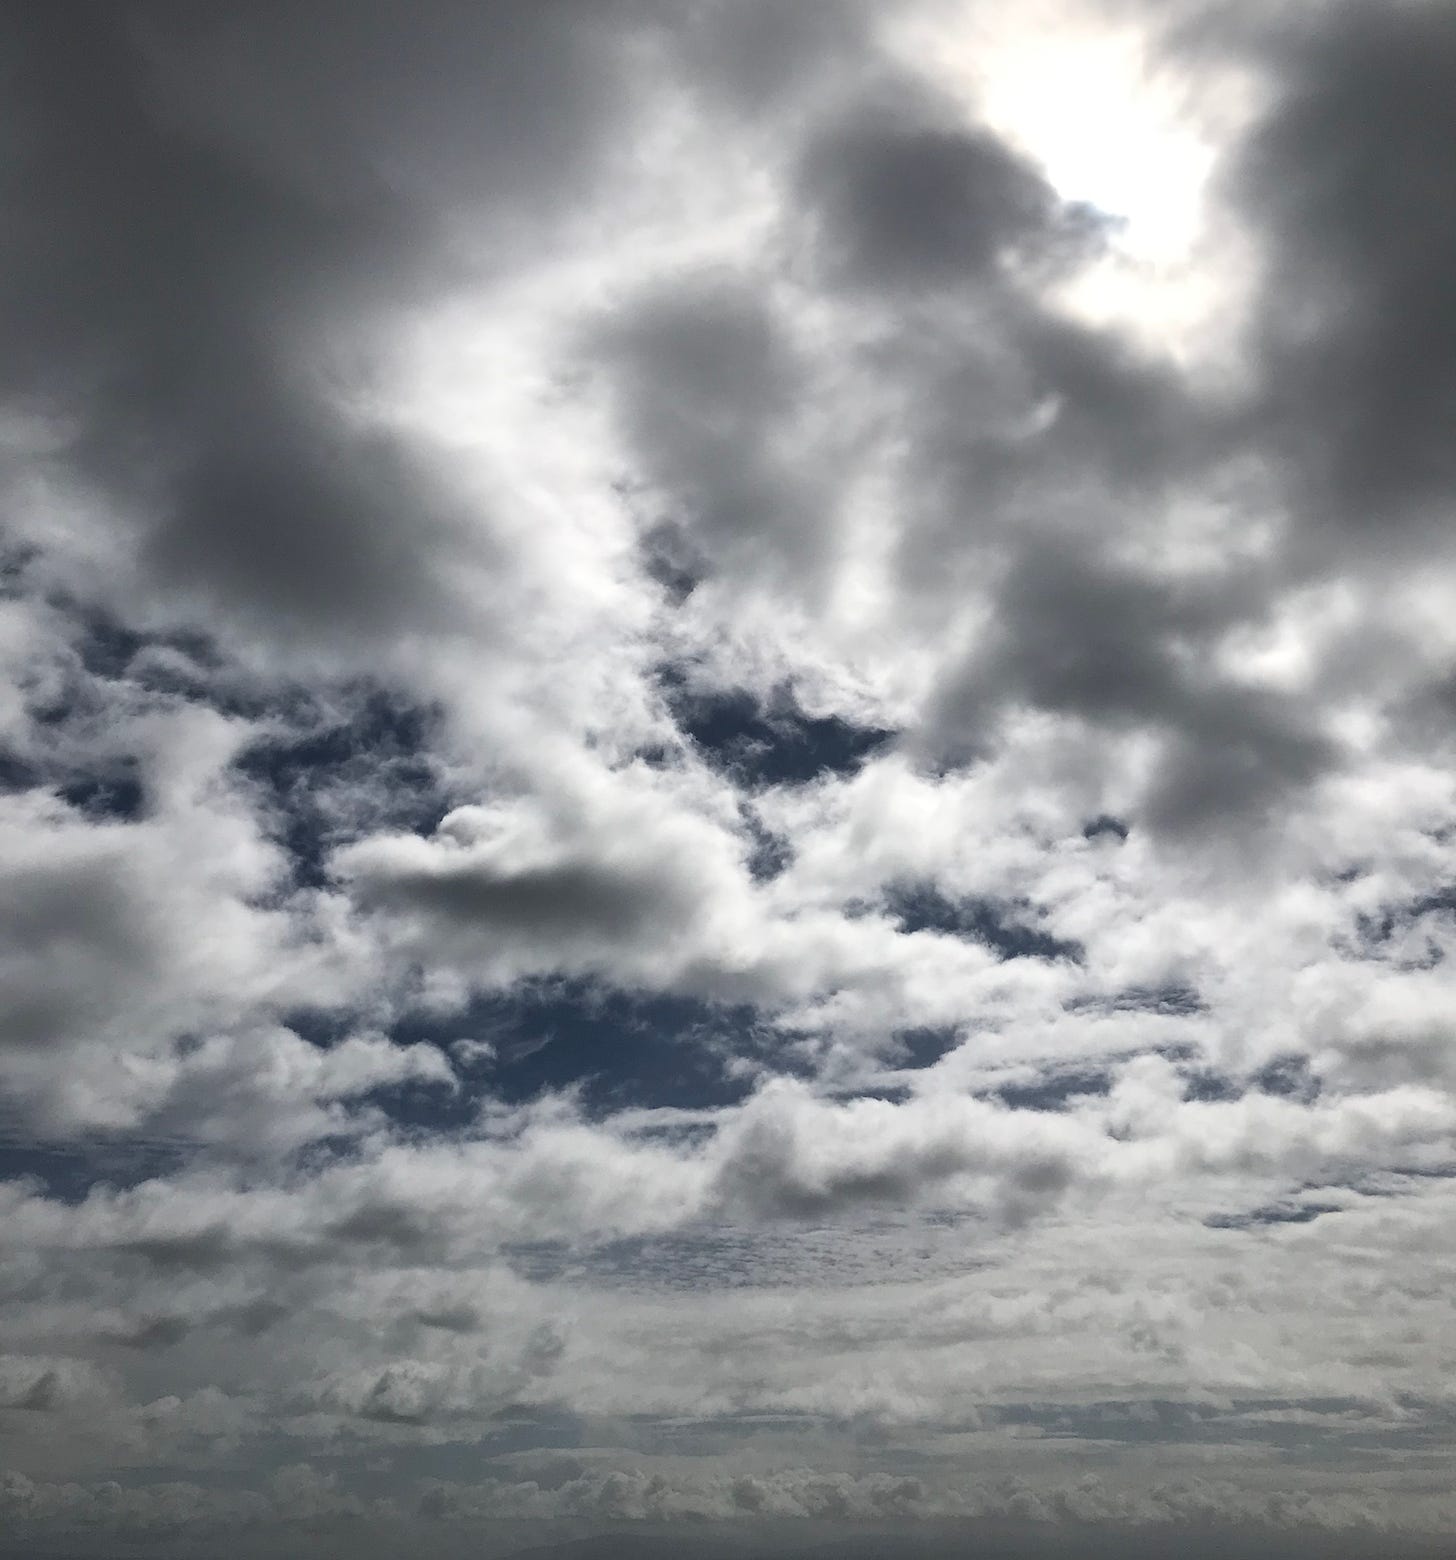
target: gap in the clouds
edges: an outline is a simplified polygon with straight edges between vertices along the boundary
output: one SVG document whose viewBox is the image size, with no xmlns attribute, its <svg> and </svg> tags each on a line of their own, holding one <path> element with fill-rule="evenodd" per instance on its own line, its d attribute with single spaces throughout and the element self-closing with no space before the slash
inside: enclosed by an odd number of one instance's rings
<svg viewBox="0 0 1456 1560">
<path fill-rule="evenodd" d="M 1070 1012 L 1099 1011 L 1111 1013 L 1148 1013 L 1170 1018 L 1193 1018 L 1207 1013 L 1208 1006 L 1201 994 L 1191 986 L 1176 982 L 1160 985 L 1139 985 L 1122 988 L 1110 997 L 1092 996 L 1077 996 L 1068 1001 L 1066 1007 Z"/>
<path fill-rule="evenodd" d="M 104 1188 L 125 1190 L 172 1173 L 185 1166 L 193 1150 L 187 1145 L 92 1132 L 83 1140 L 47 1141 L 18 1137 L 0 1140 L 0 1182 L 23 1180 L 31 1182 L 49 1199 L 74 1206 L 84 1202 L 93 1191 Z"/>
<path fill-rule="evenodd" d="M 1023 915 L 1032 908 L 1023 904 L 1004 905 L 984 898 L 951 899 L 932 883 L 920 881 L 892 885 L 885 895 L 885 908 L 906 935 L 926 931 L 939 932 L 977 942 L 995 952 L 1002 959 L 1029 957 L 1080 962 L 1085 955 L 1081 944 L 1057 937 L 1034 926 Z"/>
<path fill-rule="evenodd" d="M 976 1097 L 1015 1111 L 1061 1114 L 1089 1098 L 1108 1096 L 1116 1082 L 1119 1068 L 1132 1053 L 1123 1052 L 1069 1061 L 1051 1057 L 1035 1058 L 977 1080 L 969 1090 Z M 944 1058 L 968 1043 L 968 1032 L 953 1026 L 911 1028 L 893 1033 L 883 1059 L 887 1070 L 868 1081 L 860 1077 L 838 1089 L 825 1083 L 821 1068 L 807 1067 L 802 1076 L 816 1080 L 825 1097 L 837 1100 L 877 1099 L 899 1104 L 914 1098 L 918 1091 L 912 1075 L 934 1069 Z"/>
<path fill-rule="evenodd" d="M 1090 1097 L 1101 1097 L 1109 1094 L 1115 1081 L 1115 1073 L 1108 1069 L 1094 1066 L 1079 1066 L 1051 1072 L 1031 1080 L 999 1084 L 991 1090 L 991 1096 L 1009 1109 L 1038 1112 L 1059 1112 L 1067 1110 L 1075 1100 Z"/>
<path fill-rule="evenodd" d="M 135 759 L 122 758 L 113 765 L 96 772 L 74 776 L 57 786 L 58 793 L 67 804 L 89 818 L 98 820 L 109 819 L 125 822 L 135 821 L 144 812 L 145 794 Z"/>
<path fill-rule="evenodd" d="M 1101 1400 L 1078 1404 L 1035 1402 L 996 1405 L 993 1416 L 1000 1425 L 1032 1428 L 1044 1439 L 1127 1444 L 1226 1444 L 1234 1426 L 1240 1438 L 1285 1451 L 1306 1452 L 1321 1442 L 1350 1446 L 1351 1419 L 1370 1415 L 1373 1406 L 1369 1399 L 1323 1396 L 1306 1398 L 1272 1397 L 1203 1402 L 1155 1397 Z M 1407 1403 L 1414 1410 L 1409 1445 L 1440 1444 L 1448 1434 L 1452 1416 L 1448 1406 L 1424 1399 Z M 1382 1444 L 1390 1445 L 1390 1428 L 1382 1423 Z M 1395 1394 L 1397 1403 L 1407 1395 Z M 1374 1412 L 1382 1415 L 1383 1403 Z"/>
<path fill-rule="evenodd" d="M 433 1043 L 451 1054 L 464 1086 L 452 1102 L 422 1097 L 418 1125 L 431 1126 L 430 1112 L 472 1111 L 484 1098 L 517 1105 L 554 1092 L 572 1091 L 589 1113 L 659 1106 L 686 1109 L 711 1108 L 740 1102 L 753 1089 L 753 1076 L 741 1061 L 762 1046 L 755 1010 L 745 1005 L 714 1005 L 694 998 L 613 988 L 585 979 L 531 980 L 507 991 L 479 996 L 449 1018 L 423 1013 L 409 1015 L 392 1029 L 392 1038 L 401 1043 Z"/>
<path fill-rule="evenodd" d="M 86 684 L 80 691 L 93 710 L 111 706 L 119 693 L 148 707 L 172 707 L 178 702 L 203 704 L 228 717 L 257 719 L 289 712 L 308 698 L 297 688 L 283 687 L 226 655 L 213 635 L 192 626 L 137 628 L 123 623 L 104 608 L 67 597 L 50 596 L 46 603 L 70 621 L 76 665 Z M 63 699 L 48 715 L 63 722 L 77 711 Z M 69 691 L 78 691 L 74 680 Z"/>
<path fill-rule="evenodd" d="M 0 746 L 0 794 L 13 794 L 25 792 L 43 784 L 43 773 L 37 766 L 10 749 Z"/>
<path fill-rule="evenodd" d="M 1008 1069 L 1004 1082 L 993 1076 L 972 1089 L 977 1096 L 1012 1110 L 1048 1113 L 1064 1112 L 1080 1099 L 1106 1096 L 1116 1083 L 1117 1065 L 1127 1060 L 1126 1052 L 1113 1056 L 1084 1059 L 1071 1063 L 1051 1058 L 1037 1058 Z M 947 1055 L 959 1049 L 968 1040 L 965 1031 L 947 1025 L 899 1031 L 892 1038 L 891 1077 L 932 1068 Z M 915 1092 L 907 1083 L 852 1091 L 860 1097 L 870 1094 L 880 1098 L 905 1099 Z"/>
<path fill-rule="evenodd" d="M 313 889 L 327 882 L 326 858 L 335 846 L 373 831 L 429 832 L 453 802 L 432 750 L 440 713 L 398 698 L 377 684 L 358 683 L 297 702 L 278 730 L 258 737 L 239 754 L 235 767 L 257 793 L 272 833 L 287 852 L 296 885 Z"/>
<path fill-rule="evenodd" d="M 1184 1100 L 1197 1103 L 1214 1103 L 1229 1102 L 1239 1099 L 1246 1091 L 1241 1082 L 1234 1076 L 1210 1067 L 1199 1066 L 1180 1069 Z M 1161 1053 L 1177 1061 L 1187 1053 L 1175 1047 Z"/>
<path fill-rule="evenodd" d="M 1283 1225 L 1302 1225 L 1351 1210 L 1350 1194 L 1359 1199 L 1378 1199 L 1409 1195 L 1411 1182 L 1456 1178 L 1456 1162 L 1438 1166 L 1394 1168 L 1347 1177 L 1306 1182 L 1281 1197 L 1253 1207 L 1208 1215 L 1202 1221 L 1207 1228 L 1238 1232 L 1262 1230 Z M 1344 1200 L 1331 1200 L 1331 1194 L 1346 1194 Z"/>
<path fill-rule="evenodd" d="M 1371 1402 L 1357 1398 L 1309 1397 L 1234 1398 L 1217 1403 L 1149 1397 L 1101 1400 L 1078 1404 L 1038 1401 L 997 1405 L 993 1414 L 1000 1426 L 1029 1428 L 1043 1439 L 1107 1444 L 1226 1444 L 1235 1426 L 1239 1437 L 1282 1451 L 1307 1452 L 1322 1442 L 1350 1446 L 1351 1419 L 1371 1414 Z M 1449 1433 L 1450 1411 L 1433 1403 L 1424 1424 L 1414 1414 L 1415 1430 L 1411 1445 L 1438 1443 Z M 1382 1426 L 1382 1443 L 1389 1445 L 1387 1427 Z"/>
<path fill-rule="evenodd" d="M 1284 1224 L 1309 1224 L 1326 1214 L 1337 1214 L 1344 1211 L 1344 1205 L 1335 1203 L 1308 1203 L 1296 1201 L 1282 1201 L 1262 1205 L 1242 1212 L 1210 1215 L 1202 1221 L 1209 1228 L 1236 1230 L 1255 1229 Z"/>
<path fill-rule="evenodd" d="M 1177 1065 L 1183 1082 L 1185 1100 L 1212 1103 L 1237 1100 L 1251 1091 L 1295 1100 L 1303 1104 L 1313 1103 L 1321 1094 L 1322 1088 L 1306 1057 L 1294 1053 L 1282 1054 L 1247 1072 L 1235 1073 L 1208 1065 L 1194 1046 L 1171 1045 L 1159 1048 L 1159 1054 Z"/>
<path fill-rule="evenodd" d="M 128 679 L 143 680 L 151 670 L 137 667 L 145 652 L 168 651 L 206 669 L 215 669 L 220 661 L 216 648 L 207 636 L 199 632 L 180 629 L 146 632 L 129 627 L 96 608 L 72 603 L 63 603 L 70 607 L 81 629 L 76 645 L 81 664 L 90 676 L 110 681 Z"/>
<path fill-rule="evenodd" d="M 375 830 L 428 831 L 454 803 L 434 750 L 443 715 L 367 677 L 315 685 L 269 681 L 226 659 L 210 636 L 190 629 L 138 630 L 90 603 L 52 596 L 47 604 L 68 621 L 71 661 L 47 687 L 46 698 L 28 711 L 43 739 L 31 753 L 0 751 L 0 790 L 28 790 L 44 784 L 93 820 L 132 821 L 143 814 L 147 799 L 135 755 L 97 748 L 96 732 L 115 728 L 117 712 L 175 708 L 179 702 L 200 705 L 261 728 L 234 760 L 234 772 L 252 787 L 267 826 L 287 853 L 295 886 L 322 887 L 328 852 L 337 844 Z"/>
<path fill-rule="evenodd" d="M 1322 1089 L 1319 1079 L 1314 1075 L 1307 1056 L 1291 1053 L 1274 1057 L 1249 1075 L 1249 1082 L 1252 1087 L 1266 1094 L 1295 1099 L 1301 1103 L 1311 1103 L 1320 1096 Z"/>
<path fill-rule="evenodd" d="M 1397 1197 L 1406 1194 L 1410 1188 L 1404 1183 L 1456 1179 L 1456 1157 L 1444 1163 L 1432 1165 L 1394 1165 L 1359 1175 L 1345 1183 L 1349 1189 L 1368 1197 Z"/>
<path fill-rule="evenodd" d="M 740 816 L 751 843 L 746 859 L 747 870 L 755 882 L 768 882 L 782 874 L 793 861 L 792 843 L 788 838 L 767 828 L 749 803 L 740 805 Z"/>
<path fill-rule="evenodd" d="M 183 633 L 142 633 L 123 625 L 96 608 L 63 596 L 50 596 L 45 603 L 68 630 L 44 677 L 33 688 L 23 687 L 29 731 L 20 746 L 0 749 L 0 791 L 12 794 L 45 789 L 93 823 L 133 823 L 145 814 L 147 799 L 139 757 L 125 748 L 125 718 L 166 704 L 177 690 L 156 686 L 146 674 L 171 662 L 192 664 L 210 655 L 202 637 Z"/>
<path fill-rule="evenodd" d="M 1111 837 L 1124 842 L 1130 835 L 1130 825 L 1118 817 L 1104 813 L 1098 815 L 1086 823 L 1082 830 L 1083 837 L 1090 840 L 1102 837 Z"/>
<path fill-rule="evenodd" d="M 1208 1426 L 1219 1411 L 1212 1406 L 1166 1399 L 1108 1399 L 1079 1404 L 1037 1401 L 998 1404 L 993 1414 L 1001 1426 L 1033 1429 L 1043 1438 L 1082 1441 L 1176 1441 L 1217 1439 Z"/>
<path fill-rule="evenodd" d="M 1355 923 L 1361 951 L 1367 957 L 1385 958 L 1387 950 L 1400 934 L 1413 930 L 1428 917 L 1440 917 L 1449 932 L 1452 918 L 1456 913 L 1456 886 L 1447 885 L 1397 904 L 1386 904 L 1378 913 L 1364 912 L 1357 914 Z M 1401 960 L 1398 967 L 1406 969 L 1431 969 L 1445 961 L 1445 951 L 1434 938 L 1428 935 L 1420 953 Z"/>
<path fill-rule="evenodd" d="M 135 822 L 145 811 L 146 798 L 136 758 L 130 755 L 103 755 L 86 764 L 68 762 L 53 754 L 25 757 L 10 750 L 0 749 L 0 794 L 20 794 L 43 788 L 53 791 L 66 805 L 92 822 Z"/>
<path fill-rule="evenodd" d="M 852 774 L 869 756 L 892 740 L 896 733 L 887 728 L 857 725 L 837 715 L 815 716 L 803 712 L 789 688 L 781 688 L 766 702 L 744 689 L 704 688 L 693 683 L 679 667 L 665 666 L 659 670 L 659 683 L 679 729 L 711 765 L 749 787 L 806 784 L 823 776 Z"/>
<path fill-rule="evenodd" d="M 892 1039 L 894 1065 L 899 1070 L 921 1070 L 929 1068 L 960 1045 L 962 1040 L 961 1030 L 953 1026 L 921 1026 L 895 1032 Z"/>
</svg>

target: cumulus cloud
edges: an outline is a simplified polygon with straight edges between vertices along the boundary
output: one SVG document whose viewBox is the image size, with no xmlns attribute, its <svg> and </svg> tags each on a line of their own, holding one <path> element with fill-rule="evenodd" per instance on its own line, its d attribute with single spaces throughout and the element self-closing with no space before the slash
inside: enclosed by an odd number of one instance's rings
<svg viewBox="0 0 1456 1560">
<path fill-rule="evenodd" d="M 613 953 L 647 961 L 667 955 L 712 903 L 713 891 L 731 887 L 736 865 L 731 838 L 687 819 L 663 818 L 635 798 L 611 799 L 603 817 L 594 808 L 565 819 L 542 816 L 527 803 L 515 808 L 462 807 L 447 815 L 428 842 L 414 835 L 361 841 L 343 851 L 336 864 L 362 906 L 405 923 L 416 917 L 439 959 L 442 942 L 478 951 L 476 959 L 504 959 L 506 974 L 613 966 Z"/>
</svg>

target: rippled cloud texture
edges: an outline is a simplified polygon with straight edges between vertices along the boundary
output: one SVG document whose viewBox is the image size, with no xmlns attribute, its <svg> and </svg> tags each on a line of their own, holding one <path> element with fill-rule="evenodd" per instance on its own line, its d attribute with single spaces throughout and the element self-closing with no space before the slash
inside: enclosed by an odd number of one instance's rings
<svg viewBox="0 0 1456 1560">
<path fill-rule="evenodd" d="M 707 0 L 70 4 L 4 8 L 0 464 L 0 1549 L 21 1554 L 494 1554 L 570 1539 L 642 1547 L 1006 1544 L 1016 1554 L 1417 1554 L 1456 1527 L 1456 1043 L 1456 12 L 1444 4 Z"/>
</svg>

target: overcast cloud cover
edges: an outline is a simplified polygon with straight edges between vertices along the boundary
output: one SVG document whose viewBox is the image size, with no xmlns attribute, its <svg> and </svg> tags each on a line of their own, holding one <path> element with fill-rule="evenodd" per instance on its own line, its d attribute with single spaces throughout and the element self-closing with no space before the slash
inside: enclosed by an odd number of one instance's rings
<svg viewBox="0 0 1456 1560">
<path fill-rule="evenodd" d="M 15 4 L 0 24 L 0 588 L 0 1550 L 21 1554 L 494 1554 L 604 1533 L 612 1554 L 890 1544 L 937 1555 L 975 1538 L 1019 1554 L 1434 1554 L 1456 1526 L 1456 723 L 1456 10 L 1443 1 L 486 0 Z"/>
</svg>

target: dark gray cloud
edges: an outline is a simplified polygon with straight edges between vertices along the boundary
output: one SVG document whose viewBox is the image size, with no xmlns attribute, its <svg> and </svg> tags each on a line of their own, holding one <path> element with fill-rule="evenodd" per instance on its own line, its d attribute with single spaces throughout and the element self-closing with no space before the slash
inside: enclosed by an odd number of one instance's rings
<svg viewBox="0 0 1456 1560">
<path fill-rule="evenodd" d="M 436 1309 L 421 1309 L 413 1313 L 413 1320 L 422 1327 L 461 1333 L 470 1333 L 478 1330 L 482 1324 L 482 1317 L 475 1307 L 463 1303 Z"/>
<path fill-rule="evenodd" d="M 1012 280 L 967 290 L 940 309 L 898 322 L 891 344 L 867 366 L 896 387 L 894 433 L 908 454 L 904 509 L 897 528 L 895 558 L 902 587 L 921 609 L 948 614 L 1024 548 L 1041 549 L 1047 530 L 1076 536 L 1076 546 L 1094 552 L 1111 535 L 1155 530 L 1162 505 L 1182 486 L 1200 481 L 1229 447 L 1228 416 L 1196 391 L 1176 364 L 1139 347 L 1117 328 L 1099 328 L 1049 309 Z"/>
<path fill-rule="evenodd" d="M 838 0 L 786 6 L 774 0 L 739 0 L 731 3 L 700 2 L 655 12 L 689 76 L 710 91 L 719 91 L 745 115 L 795 113 L 820 88 L 862 72 L 867 48 L 871 45 L 873 9 L 865 0 Z"/>
<path fill-rule="evenodd" d="M 528 939 L 554 934 L 571 936 L 590 932 L 634 940 L 655 922 L 663 929 L 674 922 L 685 906 L 670 902 L 658 882 L 573 864 L 499 873 L 463 865 L 451 870 L 404 873 L 369 884 L 361 895 L 363 903 L 418 908 L 431 915 L 460 920 L 492 929 L 508 929 Z"/>
<path fill-rule="evenodd" d="M 510 218 L 562 189 L 603 145 L 616 50 L 568 7 L 433 7 L 422 17 L 397 4 L 260 6 L 243 27 L 224 8 L 78 4 L 53 13 L 20 7 L 7 17 L 16 88 L 8 112 L 17 151 L 8 182 L 4 352 L 8 390 L 68 427 L 70 467 L 105 489 L 113 524 L 140 528 L 139 557 L 159 584 L 265 619 L 292 634 L 388 633 L 415 619 L 465 610 L 450 586 L 451 562 L 481 553 L 490 517 L 474 515 L 426 453 L 399 434 L 366 425 L 342 403 L 370 371 L 371 335 L 391 313 L 468 274 L 451 252 L 448 222 L 470 221 L 497 246 Z"/>
<path fill-rule="evenodd" d="M 1108 732 L 1143 730 L 1159 734 L 1165 743 L 1144 801 L 1148 823 L 1176 834 L 1231 819 L 1252 819 L 1291 790 L 1305 785 L 1337 761 L 1337 745 L 1310 725 L 1302 707 L 1267 690 L 1219 675 L 1209 667 L 1209 647 L 1233 625 L 1261 619 L 1267 601 L 1259 580 L 1223 571 L 1181 582 L 1102 561 L 1071 539 L 1025 549 L 997 592 L 995 626 L 984 647 L 942 684 L 929 729 L 951 755 L 985 751 L 1004 709 L 1028 706 L 1076 718 Z"/>
<path fill-rule="evenodd" d="M 5 1044 L 31 1047 L 57 1044 L 103 1020 L 117 1000 L 118 988 L 147 980 L 147 971 L 158 956 L 156 927 L 147 925 L 146 905 L 135 884 L 126 881 L 125 861 L 112 851 L 85 859 L 21 867 L 7 874 L 8 891 L 0 901 L 0 932 L 7 949 L 3 977 L 5 1019 L 0 1034 Z M 56 967 L 66 967 L 69 979 L 62 985 L 53 979 Z"/>
<path fill-rule="evenodd" d="M 1456 258 L 1456 176 L 1445 150 L 1456 136 L 1456 15 L 1443 3 L 1403 3 L 1395 5 L 1343 4 L 1315 8 L 1303 26 L 1292 26 L 1274 60 L 1276 83 L 1271 110 L 1240 152 L 1234 187 L 1266 248 L 1271 274 L 1256 325 L 1266 391 L 1261 411 L 1290 458 L 1304 517 L 1301 560 L 1318 568 L 1350 542 L 1372 555 L 1413 534 L 1427 539 L 1442 527 L 1456 471 L 1448 432 L 1456 411 L 1456 306 L 1449 280 Z"/>
<path fill-rule="evenodd" d="M 655 518 L 686 533 L 707 564 L 761 579 L 787 567 L 798 586 L 812 589 L 837 546 L 831 526 L 835 489 L 820 452 L 800 434 L 801 419 L 814 387 L 811 367 L 796 349 L 787 323 L 766 289 L 749 278 L 726 275 L 681 277 L 631 304 L 604 326 L 593 353 L 606 368 L 613 400 L 641 474 L 664 511 Z"/>
<path fill-rule="evenodd" d="M 1092 553 L 1114 532 L 1136 533 L 1175 487 L 1199 481 L 1230 448 L 1230 418 L 1173 360 L 1134 341 L 1124 327 L 1092 325 L 1049 299 L 1048 284 L 1104 255 L 1117 231 L 1117 218 L 1061 197 L 1032 158 L 967 112 L 911 80 L 890 76 L 875 81 L 811 134 L 796 166 L 794 232 L 806 231 L 816 284 L 876 325 L 858 366 L 884 399 L 874 434 L 904 453 L 892 544 L 907 609 L 947 619 L 1028 544 L 1038 550 L 1047 529 L 1074 532 Z"/>
<path fill-rule="evenodd" d="M 891 79 L 855 104 L 854 108 L 811 140 L 798 169 L 797 190 L 808 211 L 817 217 L 819 256 L 829 274 L 866 290 L 970 287 L 1020 263 L 1042 263 L 1094 241 L 1098 224 L 1091 214 L 1065 210 L 1036 166 L 987 128 L 966 124 L 964 112 L 928 97 L 920 84 Z"/>
<path fill-rule="evenodd" d="M 192 1330 L 192 1324 L 184 1317 L 162 1315 L 138 1319 L 134 1325 L 110 1335 L 110 1340 L 124 1348 L 145 1352 L 169 1349 L 184 1340 Z"/>
<path fill-rule="evenodd" d="M 371 483 L 349 488 L 354 442 L 286 362 L 286 341 L 326 300 L 361 309 L 381 276 L 412 260 L 402 211 L 322 208 L 204 140 L 175 114 L 141 49 L 142 14 L 125 8 L 79 6 L 48 16 L 33 11 L 19 21 L 28 113 L 19 124 L 23 163 L 17 266 L 11 270 L 8 316 L 25 334 L 8 342 L 13 387 L 44 396 L 75 423 L 82 467 L 101 477 L 149 533 L 145 545 L 166 578 L 238 593 L 248 605 L 318 612 L 378 612 L 397 597 L 389 581 L 416 554 L 395 527 L 396 504 L 375 505 L 373 525 L 354 510 Z"/>
<path fill-rule="evenodd" d="M 1137 494 L 1156 493 L 1178 480 L 1193 480 L 1227 445 L 1226 419 L 1215 403 L 1204 403 L 1175 363 L 1139 347 L 1115 328 L 1095 328 L 1054 313 L 1031 309 L 1020 322 L 1014 339 L 1025 357 L 1030 383 L 1042 404 L 1056 413 L 1045 439 L 1026 446 L 1025 462 L 1089 466 L 1115 489 Z"/>
<path fill-rule="evenodd" d="M 509 971 L 592 970 L 625 959 L 635 967 L 667 957 L 680 937 L 692 934 L 708 899 L 697 873 L 716 864 L 696 863 L 666 842 L 640 841 L 640 852 L 602 851 L 602 842 L 584 840 L 550 852 L 497 847 L 486 836 L 469 843 L 473 822 L 463 825 L 448 817 L 432 842 L 405 836 L 368 841 L 339 853 L 336 866 L 361 909 L 406 932 L 407 942 L 432 949 L 432 958 L 484 959 Z"/>
</svg>

